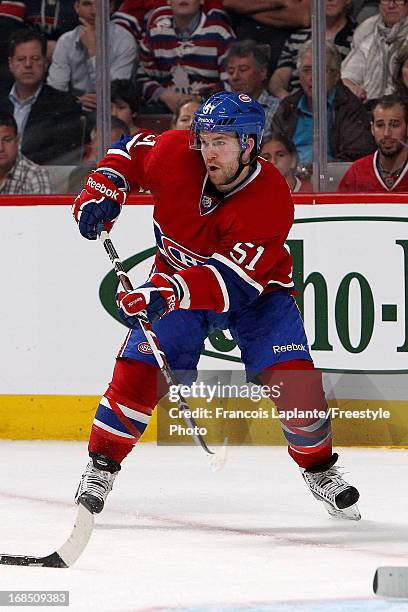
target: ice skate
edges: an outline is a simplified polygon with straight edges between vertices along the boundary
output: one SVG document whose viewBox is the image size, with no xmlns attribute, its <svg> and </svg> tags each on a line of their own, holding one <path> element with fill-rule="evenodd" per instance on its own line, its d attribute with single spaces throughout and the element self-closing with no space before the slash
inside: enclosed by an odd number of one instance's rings
<svg viewBox="0 0 408 612">
<path fill-rule="evenodd" d="M 75 497 L 76 504 L 81 503 L 89 510 L 93 513 L 100 513 L 104 506 L 108 493 L 112 490 L 113 484 L 117 474 L 121 468 L 119 464 L 100 454 L 91 453 L 91 458 L 81 478 Z"/>
<path fill-rule="evenodd" d="M 323 502 L 324 506 L 331 516 L 342 519 L 355 520 L 359 520 L 361 515 L 356 504 L 359 498 L 359 491 L 344 480 L 338 468 L 334 466 L 338 458 L 338 454 L 334 453 L 329 461 L 325 464 L 316 465 L 315 467 L 307 469 L 301 468 L 301 472 L 305 481 L 313 495 L 319 500 Z"/>
</svg>

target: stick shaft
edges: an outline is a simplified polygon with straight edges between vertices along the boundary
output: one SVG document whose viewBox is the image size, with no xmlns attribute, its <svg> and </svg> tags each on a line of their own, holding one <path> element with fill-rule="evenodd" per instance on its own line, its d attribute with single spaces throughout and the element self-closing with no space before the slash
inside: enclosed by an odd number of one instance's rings
<svg viewBox="0 0 408 612">
<path fill-rule="evenodd" d="M 140 325 L 161 371 L 166 381 L 169 386 L 179 384 L 154 331 L 145 311 L 139 319 Z M 107 232 L 103 230 L 99 233 L 99 237 L 113 265 L 116 274 L 123 288 L 127 291 L 133 291 L 133 286 L 129 277 L 125 271 L 123 265 L 115 248 Z M 196 444 L 202 448 L 207 453 L 211 455 L 215 453 L 208 448 L 204 439 L 198 431 L 198 427 L 189 409 L 188 404 L 178 395 L 177 404 L 188 427 L 192 428 L 193 432 L 192 436 Z"/>
</svg>

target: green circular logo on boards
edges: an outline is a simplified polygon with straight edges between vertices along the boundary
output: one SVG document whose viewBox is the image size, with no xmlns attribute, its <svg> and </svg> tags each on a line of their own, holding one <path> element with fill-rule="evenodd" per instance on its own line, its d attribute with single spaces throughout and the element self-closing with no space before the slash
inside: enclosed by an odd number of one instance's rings
<svg viewBox="0 0 408 612">
<path fill-rule="evenodd" d="M 117 306 L 115 297 L 119 289 L 119 281 L 114 270 L 111 270 L 104 278 L 101 283 L 99 291 L 99 296 L 103 307 L 114 319 L 120 322 L 117 312 Z M 241 362 L 240 358 L 233 355 L 227 355 L 235 349 L 236 345 L 235 341 L 227 338 L 222 330 L 216 330 L 210 334 L 208 339 L 215 351 L 207 350 L 203 350 L 201 354 L 212 357 L 237 362 Z M 126 259 L 122 262 L 124 270 L 128 272 L 141 263 L 150 257 L 154 256 L 157 250 L 157 247 L 151 247 Z"/>
</svg>

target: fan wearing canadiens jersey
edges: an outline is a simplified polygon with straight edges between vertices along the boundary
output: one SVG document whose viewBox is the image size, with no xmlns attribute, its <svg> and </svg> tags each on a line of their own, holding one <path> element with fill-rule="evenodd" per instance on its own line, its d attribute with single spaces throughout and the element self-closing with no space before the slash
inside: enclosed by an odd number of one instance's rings
<svg viewBox="0 0 408 612">
<path fill-rule="evenodd" d="M 338 192 L 375 192 L 408 193 L 408 107 L 405 102 L 395 94 L 390 94 L 377 99 L 372 108 L 372 115 L 371 130 L 378 148 L 375 153 L 364 157 L 354 162 L 347 171 L 340 182 L 338 188 Z"/>
<path fill-rule="evenodd" d="M 312 494 L 323 503 L 331 515 L 349 519 L 359 519 L 357 489 L 345 482 L 335 464 L 338 457 L 332 450 L 331 427 L 320 374 L 313 366 L 301 317 L 293 296 L 292 263 L 285 241 L 294 219 L 294 208 L 286 181 L 273 165 L 257 156 L 261 143 L 265 121 L 264 109 L 257 101 L 242 93 L 221 92 L 213 95 L 196 111 L 190 131 L 168 131 L 159 136 L 143 132 L 131 138 L 124 137 L 110 148 L 75 201 L 73 210 L 81 235 L 94 241 L 101 223 L 109 231 L 119 214 L 128 194 L 142 188 L 151 192 L 155 203 L 153 223 L 158 248 L 153 272 L 142 286 L 129 292 L 120 292 L 117 297 L 120 318 L 130 330 L 117 356 L 112 379 L 97 408 L 89 443 L 90 460 L 80 481 L 76 498 L 93 512 L 100 512 L 123 460 L 140 438 L 158 401 L 168 390 L 157 383 L 159 369 L 153 355 L 141 349 L 145 339 L 138 318 L 145 310 L 173 371 L 194 373 L 206 338 L 215 329 L 228 329 L 239 347 L 248 378 L 272 386 L 290 372 L 277 403 L 289 454 L 299 466 L 304 479 Z"/>
</svg>

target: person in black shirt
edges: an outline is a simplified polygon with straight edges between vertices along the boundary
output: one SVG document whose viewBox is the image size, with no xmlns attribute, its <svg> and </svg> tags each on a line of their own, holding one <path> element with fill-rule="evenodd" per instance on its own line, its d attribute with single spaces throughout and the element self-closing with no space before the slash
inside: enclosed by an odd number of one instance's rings
<svg viewBox="0 0 408 612">
<path fill-rule="evenodd" d="M 46 39 L 37 31 L 30 29 L 17 31 L 10 39 L 9 66 L 15 82 L 10 90 L 0 97 L 0 110 L 13 113 L 17 123 L 20 142 L 20 150 L 29 159 L 39 164 L 73 164 L 79 160 L 83 132 L 80 107 L 71 94 L 58 91 L 44 83 L 48 65 L 46 57 Z"/>
</svg>

